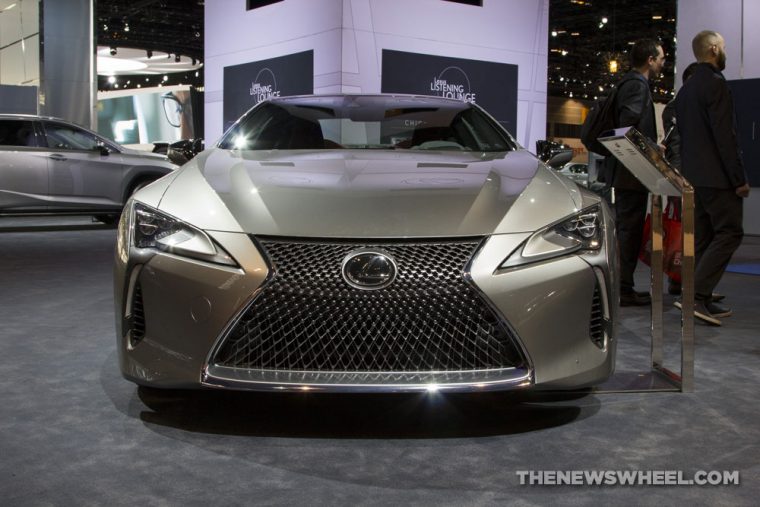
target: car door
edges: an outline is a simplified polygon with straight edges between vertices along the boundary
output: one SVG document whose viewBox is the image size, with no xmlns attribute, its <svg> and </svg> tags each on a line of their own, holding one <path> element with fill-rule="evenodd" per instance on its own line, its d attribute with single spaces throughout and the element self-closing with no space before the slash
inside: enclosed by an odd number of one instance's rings
<svg viewBox="0 0 760 507">
<path fill-rule="evenodd" d="M 112 145 L 95 134 L 77 126 L 63 122 L 48 120 L 43 122 L 46 144 L 49 151 L 49 186 L 50 206 L 66 209 L 85 209 L 100 210 L 121 208 L 123 162 L 119 151 Z"/>
<path fill-rule="evenodd" d="M 0 118 L 0 211 L 28 211 L 45 210 L 47 206 L 48 192 L 48 168 L 47 155 L 44 149 L 38 146 L 39 142 L 34 121 L 28 118 Z"/>
</svg>

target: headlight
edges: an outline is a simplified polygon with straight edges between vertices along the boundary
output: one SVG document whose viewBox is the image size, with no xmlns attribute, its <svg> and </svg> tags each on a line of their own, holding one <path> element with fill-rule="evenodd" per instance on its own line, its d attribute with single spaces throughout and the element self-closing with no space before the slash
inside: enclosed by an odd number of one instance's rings
<svg viewBox="0 0 760 507">
<path fill-rule="evenodd" d="M 146 205 L 134 202 L 130 212 L 131 217 L 130 240 L 133 247 L 143 249 L 153 249 L 208 262 L 232 266 L 238 266 L 233 258 L 201 230 Z"/>
<path fill-rule="evenodd" d="M 501 268 L 508 268 L 577 252 L 599 250 L 602 245 L 602 218 L 600 206 L 595 205 L 557 223 L 540 230 L 535 233 L 519 247 L 502 263 Z"/>
</svg>

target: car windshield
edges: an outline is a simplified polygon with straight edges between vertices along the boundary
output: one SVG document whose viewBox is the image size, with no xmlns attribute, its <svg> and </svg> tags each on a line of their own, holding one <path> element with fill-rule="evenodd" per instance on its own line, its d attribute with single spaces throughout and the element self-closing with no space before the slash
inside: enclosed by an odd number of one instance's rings
<svg viewBox="0 0 760 507">
<path fill-rule="evenodd" d="M 218 146 L 223 149 L 257 150 L 330 149 L 433 150 L 493 152 L 513 150 L 516 146 L 509 137 L 492 119 L 468 103 L 438 100 L 433 98 L 408 98 L 373 96 L 338 96 L 285 99 L 264 103 L 245 114 L 223 137 Z"/>
</svg>

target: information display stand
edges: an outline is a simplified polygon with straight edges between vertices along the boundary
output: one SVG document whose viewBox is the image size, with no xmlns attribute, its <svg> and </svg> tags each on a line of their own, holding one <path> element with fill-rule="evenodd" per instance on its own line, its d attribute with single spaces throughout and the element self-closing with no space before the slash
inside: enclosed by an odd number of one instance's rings
<svg viewBox="0 0 760 507">
<path fill-rule="evenodd" d="M 614 130 L 614 135 L 598 139 L 652 194 L 651 219 L 652 246 L 651 259 L 651 368 L 650 372 L 627 374 L 622 372 L 614 374 L 608 382 L 598 387 L 597 392 L 648 391 L 669 391 L 692 392 L 694 388 L 694 217 L 694 190 L 690 183 L 671 165 L 666 161 L 658 146 L 632 127 Z M 680 374 L 664 367 L 663 336 L 663 251 L 662 196 L 680 197 L 682 201 L 681 213 L 683 249 L 681 269 L 682 287 L 681 350 Z"/>
</svg>

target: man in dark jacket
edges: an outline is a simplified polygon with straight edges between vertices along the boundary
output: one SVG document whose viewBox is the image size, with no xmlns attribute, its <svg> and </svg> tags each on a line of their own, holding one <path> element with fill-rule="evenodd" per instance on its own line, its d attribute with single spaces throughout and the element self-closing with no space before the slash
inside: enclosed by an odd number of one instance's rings
<svg viewBox="0 0 760 507">
<path fill-rule="evenodd" d="M 615 190 L 616 231 L 619 243 L 621 292 L 620 301 L 621 306 L 634 306 L 651 304 L 649 292 L 637 292 L 634 288 L 634 274 L 641 245 L 648 200 L 648 191 L 624 166 L 613 157 L 608 157 L 605 161 L 607 178 Z M 663 50 L 659 43 L 650 39 L 643 39 L 635 43 L 631 51 L 632 70 L 625 75 L 619 83 L 615 102 L 616 128 L 632 126 L 655 142 L 657 137 L 654 107 L 649 86 L 649 80 L 659 76 L 665 61 Z"/>
<path fill-rule="evenodd" d="M 680 144 L 680 136 L 677 125 L 675 106 L 675 99 L 671 99 L 665 107 L 662 113 L 662 120 L 665 136 L 662 143 L 665 147 L 665 156 L 669 163 L 681 171 Z M 668 204 L 676 219 L 681 221 L 681 202 L 680 198 L 674 197 L 668 197 Z M 669 279 L 668 290 L 669 294 L 676 295 L 681 294 L 681 283 L 671 278 Z M 684 85 L 694 72 L 698 64 L 694 61 L 684 69 L 682 76 L 682 82 Z"/>
<path fill-rule="evenodd" d="M 722 72 L 725 68 L 726 56 L 724 38 L 714 31 L 702 31 L 693 39 L 692 46 L 698 65 L 693 75 L 676 96 L 676 115 L 681 141 L 682 173 L 695 188 L 695 318 L 714 325 L 721 325 L 719 318 L 731 316 L 731 310 L 713 301 L 712 294 L 733 254 L 740 244 L 743 236 L 743 198 L 747 198 L 750 189 L 742 161 L 736 133 L 733 99 Z"/>
</svg>

